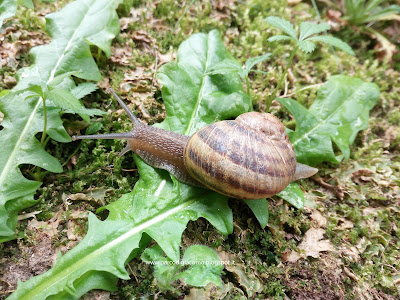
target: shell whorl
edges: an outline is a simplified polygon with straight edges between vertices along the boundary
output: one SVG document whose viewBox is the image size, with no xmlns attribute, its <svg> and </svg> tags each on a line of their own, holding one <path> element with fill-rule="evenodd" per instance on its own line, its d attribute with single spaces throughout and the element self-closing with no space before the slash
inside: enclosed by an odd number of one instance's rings
<svg viewBox="0 0 400 300">
<path fill-rule="evenodd" d="M 208 125 L 197 132 L 190 138 L 185 148 L 184 157 L 185 165 L 189 173 L 197 180 L 210 189 L 234 198 L 255 199 L 272 196 L 284 189 L 292 180 L 296 170 L 296 159 L 294 150 L 286 134 L 284 126 L 277 118 L 270 114 L 254 112 L 250 112 L 241 115 L 233 121 L 223 121 Z"/>
</svg>

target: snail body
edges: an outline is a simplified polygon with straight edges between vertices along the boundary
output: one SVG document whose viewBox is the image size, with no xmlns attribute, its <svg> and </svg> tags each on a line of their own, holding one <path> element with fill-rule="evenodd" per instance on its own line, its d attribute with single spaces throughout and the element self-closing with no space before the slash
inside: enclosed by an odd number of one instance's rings
<svg viewBox="0 0 400 300">
<path fill-rule="evenodd" d="M 72 140 L 83 139 L 128 139 L 128 145 L 120 155 L 132 150 L 148 164 L 156 168 L 165 169 L 175 176 L 177 180 L 193 186 L 204 187 L 234 198 L 247 199 L 255 199 L 269 197 L 280 192 L 291 182 L 301 178 L 306 178 L 315 174 L 319 170 L 302 164 L 297 163 L 295 153 L 286 133 L 283 124 L 273 115 L 266 113 L 250 112 L 242 114 L 234 120 L 220 121 L 204 127 L 191 136 L 187 136 L 170 131 L 142 124 L 116 94 L 111 91 L 121 105 L 128 114 L 134 125 L 132 131 L 125 133 L 121 133 L 81 136 L 74 136 Z"/>
</svg>

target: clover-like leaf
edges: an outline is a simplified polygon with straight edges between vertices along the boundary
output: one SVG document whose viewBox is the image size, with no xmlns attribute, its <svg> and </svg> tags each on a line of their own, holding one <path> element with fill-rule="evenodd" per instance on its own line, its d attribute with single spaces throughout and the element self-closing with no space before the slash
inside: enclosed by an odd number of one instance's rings
<svg viewBox="0 0 400 300">
<path fill-rule="evenodd" d="M 292 24 L 288 21 L 279 17 L 274 16 L 270 16 L 265 19 L 265 20 L 267 23 L 275 27 L 280 29 L 286 33 L 289 36 L 296 40 L 297 40 L 297 35 L 295 30 Z"/>
<path fill-rule="evenodd" d="M 301 23 L 300 24 L 300 32 L 299 41 L 301 41 L 315 34 L 317 34 L 323 32 L 324 32 L 330 29 L 330 25 L 326 23 L 322 23 L 318 24 L 309 22 L 303 22 Z"/>
<path fill-rule="evenodd" d="M 315 47 L 315 44 L 312 42 L 308 40 L 298 41 L 298 47 L 303 51 L 306 53 L 310 53 L 314 51 Z"/>
<path fill-rule="evenodd" d="M 325 43 L 333 46 L 338 48 L 351 55 L 355 55 L 354 51 L 351 48 L 348 44 L 337 38 L 330 36 L 315 36 L 308 38 L 307 41 L 316 41 Z"/>
</svg>

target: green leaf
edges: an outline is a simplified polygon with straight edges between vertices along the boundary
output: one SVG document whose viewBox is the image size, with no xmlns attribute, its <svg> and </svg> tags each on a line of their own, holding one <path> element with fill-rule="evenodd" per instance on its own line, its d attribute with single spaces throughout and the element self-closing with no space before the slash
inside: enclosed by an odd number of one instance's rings
<svg viewBox="0 0 400 300">
<path fill-rule="evenodd" d="M 285 40 L 298 40 L 294 38 L 289 36 L 283 35 L 276 35 L 274 36 L 273 36 L 269 38 L 268 39 L 269 43 L 270 42 Z"/>
<path fill-rule="evenodd" d="M 298 42 L 298 45 L 300 49 L 306 53 L 310 53 L 314 51 L 316 45 L 308 40 L 302 41 Z"/>
<path fill-rule="evenodd" d="M 265 19 L 265 20 L 267 23 L 275 27 L 280 29 L 286 33 L 288 35 L 294 39 L 297 40 L 297 35 L 295 30 L 292 24 L 288 21 L 279 17 L 274 16 L 270 16 Z"/>
<path fill-rule="evenodd" d="M 89 116 L 100 115 L 106 114 L 102 111 L 97 109 L 86 109 L 82 103 L 73 94 L 68 91 L 63 89 L 56 88 L 46 93 L 46 98 L 50 99 L 50 100 L 60 108 L 65 110 L 68 112 L 76 113 L 80 115 L 86 122 L 90 122 Z"/>
<path fill-rule="evenodd" d="M 271 53 L 266 53 L 266 54 L 248 59 L 245 64 L 245 70 L 247 74 L 248 74 L 255 65 L 259 63 L 269 59 L 271 57 Z"/>
<path fill-rule="evenodd" d="M 285 189 L 276 195 L 285 200 L 298 209 L 302 209 L 304 206 L 304 194 L 298 183 L 294 182 L 291 182 Z"/>
<path fill-rule="evenodd" d="M 333 46 L 338 48 L 351 55 L 355 55 L 354 52 L 348 44 L 337 38 L 330 36 L 314 36 L 316 37 L 311 37 L 306 40 L 309 41 L 317 41 L 325 43 Z"/>
<path fill-rule="evenodd" d="M 268 222 L 269 215 L 268 208 L 268 203 L 267 199 L 256 199 L 252 200 L 243 200 L 249 207 L 252 211 L 256 217 L 259 222 L 261 227 L 264 228 L 267 226 Z"/>
<path fill-rule="evenodd" d="M 17 0 L 0 0 L 0 29 L 2 25 L 4 20 L 8 18 L 12 17 L 16 14 L 17 6 Z"/>
<path fill-rule="evenodd" d="M 209 283 L 213 283 L 218 286 L 222 286 L 222 281 L 220 276 L 224 266 L 220 260 L 216 252 L 210 248 L 200 245 L 193 245 L 186 250 L 181 261 L 171 261 L 165 256 L 161 248 L 158 245 L 151 248 L 146 249 L 141 256 L 141 259 L 145 262 L 154 266 L 155 272 L 155 277 L 157 282 L 157 286 L 164 290 L 174 290 L 172 283 L 178 279 L 184 279 L 186 284 L 198 287 L 204 287 Z M 184 271 L 182 271 L 183 268 L 188 268 Z"/>
<path fill-rule="evenodd" d="M 30 9 L 34 9 L 34 6 L 32 0 L 18 0 L 18 4 Z"/>
<path fill-rule="evenodd" d="M 296 130 L 288 133 L 289 138 L 295 149 L 297 160 L 301 163 L 314 166 L 322 161 L 338 163 L 344 158 L 348 158 L 350 154 L 350 150 L 349 146 L 353 143 L 358 132 L 366 128 L 368 124 L 369 112 L 377 102 L 379 97 L 379 89 L 375 84 L 366 82 L 356 78 L 341 75 L 339 76 L 333 76 L 319 89 L 317 98 L 308 110 L 297 102 L 291 99 L 279 99 L 279 101 L 292 113 L 296 120 Z M 342 153 L 341 155 L 336 155 L 333 148 L 332 141 L 336 144 Z"/>
<path fill-rule="evenodd" d="M 101 0 L 97 1 L 87 0 L 78 0 L 67 5 L 60 11 L 46 16 L 46 22 L 47 30 L 53 38 L 50 43 L 42 46 L 34 47 L 31 51 L 34 62 L 32 66 L 20 69 L 18 73 L 18 84 L 9 94 L 0 99 L 0 107 L 5 116 L 2 122 L 3 128 L 0 132 L 0 138 L 4 144 L 0 156 L 0 242 L 14 238 L 13 232 L 16 224 L 18 211 L 36 203 L 33 197 L 36 190 L 42 183 L 29 180 L 20 173 L 19 164 L 32 164 L 53 172 L 61 172 L 61 166 L 57 161 L 43 150 L 35 137 L 38 132 L 42 132 L 44 127 L 43 107 L 41 97 L 32 97 L 32 91 L 22 92 L 19 91 L 35 86 L 46 87 L 57 77 L 63 78 L 66 73 L 83 79 L 98 80 L 102 78 L 91 54 L 89 41 L 94 44 L 101 45 L 106 52 L 110 52 L 110 46 L 111 40 L 119 31 L 118 19 L 115 10 L 120 0 L 111 1 Z M 62 121 L 59 114 L 60 110 L 49 102 L 47 112 L 47 132 L 50 137 L 60 142 L 69 142 L 71 138 L 62 125 Z M 67 77 L 58 83 L 69 89 L 74 87 L 73 81 Z M 10 5 L 15 2 L 3 1 L 1 5 L 5 4 Z"/>
<path fill-rule="evenodd" d="M 226 59 L 216 64 L 209 67 L 207 72 L 206 75 L 215 75 L 219 74 L 236 73 L 234 72 L 241 74 L 243 70 L 241 65 L 235 60 L 231 59 Z"/>
<path fill-rule="evenodd" d="M 220 260 L 217 253 L 213 250 L 205 246 L 199 245 L 193 245 L 186 250 L 183 257 L 181 262 L 185 265 L 190 265 L 190 267 L 185 271 L 177 275 L 177 278 L 181 278 L 185 280 L 185 283 L 193 286 L 200 287 L 205 287 L 208 283 L 213 283 L 217 286 L 222 287 L 222 281 L 220 277 L 221 273 L 224 268 L 224 266 Z"/>
<path fill-rule="evenodd" d="M 380 8 L 375 11 L 372 13 L 365 19 L 365 23 L 374 21 L 387 20 L 400 20 L 400 6 L 396 5 L 391 5 L 385 8 Z"/>
<path fill-rule="evenodd" d="M 156 280 L 157 286 L 162 290 L 174 290 L 172 284 L 177 278 L 177 274 L 182 267 L 178 262 L 174 262 L 165 257 L 165 255 L 160 246 L 156 245 L 156 246 L 149 248 L 145 249 L 140 258 L 145 262 L 154 266 L 154 276 Z"/>
<path fill-rule="evenodd" d="M 90 94 L 96 90 L 97 90 L 98 87 L 97 84 L 95 84 L 91 82 L 86 82 L 81 84 L 80 84 L 72 89 L 71 92 L 76 98 L 80 99 Z"/>
<path fill-rule="evenodd" d="M 242 113 L 251 110 L 251 100 L 243 91 L 241 79 L 236 74 L 228 73 L 208 75 L 215 65 L 221 63 L 240 66 L 226 50 L 216 31 L 212 31 L 207 35 L 194 35 L 182 43 L 178 51 L 178 57 L 176 61 L 162 66 L 158 73 L 158 79 L 163 86 L 162 90 L 164 102 L 167 98 L 166 112 L 169 117 L 162 127 L 169 130 L 175 130 L 189 136 L 206 125 L 221 120 L 238 116 Z M 178 100 L 186 105 L 176 105 Z M 192 116 L 188 121 L 187 115 Z M 226 62 L 231 59 L 231 63 Z"/>
<path fill-rule="evenodd" d="M 42 87 L 38 85 L 33 85 L 24 90 L 18 91 L 18 92 L 31 91 L 43 98 L 44 98 L 44 93 Z"/>
<path fill-rule="evenodd" d="M 32 164 L 52 172 L 61 172 L 62 168 L 59 162 L 42 148 L 39 142 L 34 135 L 43 129 L 44 123 L 44 118 L 39 115 L 35 115 L 35 119 L 30 120 L 32 110 L 41 105 L 40 98 L 25 100 L 26 93 L 15 95 L 12 92 L 1 98 L 1 109 L 4 114 L 4 118 L 1 124 L 4 128 L 0 132 L 0 140 L 3 141 L 0 156 L 0 241 L 5 241 L 14 238 L 14 229 L 17 223 L 17 217 L 18 211 L 32 205 L 36 202 L 33 197 L 36 190 L 42 183 L 26 179 L 22 174 L 19 168 L 19 164 Z M 50 110 L 47 115 L 52 122 L 52 129 L 56 132 L 64 132 L 61 119 L 59 118 L 58 113 Z"/>
<path fill-rule="evenodd" d="M 124 279 L 130 278 L 124 265 L 149 243 L 149 237 L 153 238 L 171 260 L 179 260 L 181 236 L 188 222 L 203 217 L 225 235 L 233 231 L 232 212 L 228 205 L 227 197 L 208 190 L 188 186 L 177 181 L 166 171 L 152 168 L 134 155 L 135 161 L 141 177 L 131 192 L 105 208 L 109 210 L 109 217 L 104 221 L 99 221 L 93 214 L 89 215 L 89 231 L 80 244 L 60 258 L 52 269 L 23 283 L 19 283 L 18 289 L 11 295 L 9 299 L 44 299 L 52 294 L 56 297 L 67 294 L 75 299 L 81 295 L 77 288 L 85 286 L 100 288 L 88 274 L 96 273 L 100 276 L 106 274 Z M 180 45 L 176 61 L 166 64 L 159 70 L 158 77 L 163 84 L 162 93 L 167 113 L 166 119 L 157 126 L 178 132 L 190 134 L 207 124 L 219 119 L 234 117 L 249 110 L 252 104 L 244 91 L 238 74 L 207 75 L 209 67 L 231 57 L 223 44 L 217 31 L 212 31 L 208 34 L 194 34 Z M 189 281 L 196 274 L 188 274 Z"/>
<path fill-rule="evenodd" d="M 324 32 L 330 29 L 330 25 L 326 23 L 317 24 L 309 22 L 302 22 L 300 25 L 300 32 L 299 41 L 302 41 L 311 36 L 319 33 Z"/>
</svg>

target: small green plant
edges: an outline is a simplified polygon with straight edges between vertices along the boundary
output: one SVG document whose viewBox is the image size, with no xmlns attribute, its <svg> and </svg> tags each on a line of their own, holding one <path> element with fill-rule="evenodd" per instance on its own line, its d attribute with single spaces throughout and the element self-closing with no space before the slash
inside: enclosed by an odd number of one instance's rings
<svg viewBox="0 0 400 300">
<path fill-rule="evenodd" d="M 264 19 L 267 23 L 283 31 L 287 35 L 277 35 L 271 37 L 267 40 L 271 42 L 278 41 L 291 40 L 295 41 L 295 46 L 292 51 L 285 68 L 279 79 L 276 87 L 267 99 L 267 111 L 268 111 L 277 92 L 281 87 L 289 69 L 293 63 L 293 59 L 298 49 L 300 49 L 306 53 L 310 53 L 314 51 L 316 46 L 314 42 L 320 42 L 331 45 L 340 49 L 351 55 L 355 54 L 348 44 L 337 38 L 326 35 L 316 35 L 325 32 L 330 29 L 330 25 L 326 23 L 322 23 L 318 24 L 310 22 L 302 22 L 299 27 L 299 33 L 298 35 L 293 25 L 287 20 L 275 16 L 271 16 Z"/>
<path fill-rule="evenodd" d="M 79 99 L 91 93 L 97 89 L 97 85 L 90 82 L 86 82 L 74 87 L 69 91 L 63 88 L 57 86 L 60 81 L 59 77 L 55 80 L 47 86 L 32 85 L 25 89 L 18 91 L 18 93 L 32 92 L 33 93 L 25 98 L 27 100 L 36 97 L 40 97 L 42 101 L 44 120 L 44 126 L 41 140 L 41 144 L 44 148 L 47 135 L 47 108 L 46 101 L 50 99 L 54 104 L 65 112 L 78 114 L 89 124 L 90 120 L 89 116 L 101 115 L 106 114 L 102 111 L 97 109 L 86 109 Z"/>
<path fill-rule="evenodd" d="M 386 7 L 379 6 L 383 3 L 383 0 L 372 0 L 368 1 L 364 0 L 344 0 L 343 3 L 345 14 L 343 19 L 354 25 L 362 25 L 367 23 L 379 21 L 384 20 L 400 20 L 400 5 L 390 5 Z"/>
<path fill-rule="evenodd" d="M 157 245 L 153 247 L 145 249 L 141 256 L 142 261 L 149 264 L 154 265 L 154 273 L 157 284 L 162 290 L 175 290 L 172 283 L 178 279 L 183 279 L 186 284 L 198 287 L 204 287 L 209 283 L 214 283 L 217 287 L 222 287 L 222 281 L 220 275 L 224 267 L 224 266 L 215 250 L 201 245 L 193 245 L 188 248 L 180 261 L 173 261 L 167 257 L 165 255 L 161 247 Z"/>
<path fill-rule="evenodd" d="M 237 73 L 246 84 L 247 94 L 250 98 L 250 89 L 249 78 L 248 76 L 250 72 L 258 72 L 265 73 L 264 71 L 258 70 L 253 69 L 254 66 L 259 63 L 269 59 L 272 53 L 266 53 L 266 54 L 248 59 L 243 66 L 235 60 L 230 59 L 226 59 L 210 67 L 209 71 L 206 75 L 224 74 L 229 73 Z"/>
</svg>

